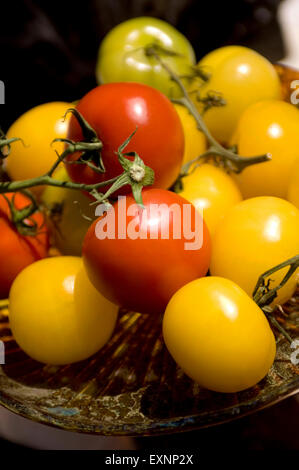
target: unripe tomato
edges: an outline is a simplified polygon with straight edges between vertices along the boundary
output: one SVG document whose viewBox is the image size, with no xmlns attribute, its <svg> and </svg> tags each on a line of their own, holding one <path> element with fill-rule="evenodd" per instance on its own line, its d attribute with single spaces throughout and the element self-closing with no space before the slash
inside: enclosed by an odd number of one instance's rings
<svg viewBox="0 0 299 470">
<path fill-rule="evenodd" d="M 299 158 L 295 163 L 295 164 L 292 168 L 290 179 L 288 186 L 287 199 L 292 203 L 299 209 Z"/>
<path fill-rule="evenodd" d="M 49 235 L 44 215 L 39 211 L 35 212 L 30 218 L 24 221 L 27 225 L 32 226 L 36 225 L 36 234 L 29 235 L 21 234 L 13 223 L 8 203 L 2 193 L 0 196 L 0 298 L 7 298 L 11 285 L 18 274 L 27 266 L 36 261 L 46 257 L 48 253 L 49 243 Z M 14 207 L 19 210 L 23 209 L 32 203 L 29 198 L 20 193 L 6 193 L 5 196 L 10 200 L 14 199 Z"/>
<path fill-rule="evenodd" d="M 278 75 L 272 64 L 263 56 L 252 50 L 242 46 L 226 46 L 215 50 L 206 55 L 198 64 L 204 72 L 210 74 L 210 79 L 199 87 L 197 79 L 191 84 L 190 91 L 200 112 L 202 112 L 202 106 L 196 100 L 196 95 L 193 90 L 198 90 L 201 98 L 206 98 L 208 91 L 219 92 L 226 102 L 226 106 L 210 108 L 204 115 L 204 119 L 210 131 L 217 140 L 225 144 L 228 143 L 243 111 L 251 104 L 264 99 L 280 99 L 281 95 L 281 89 Z"/>
<path fill-rule="evenodd" d="M 15 280 L 11 289 L 9 300 L 10 316 L 10 326 L 14 337 L 18 344 L 29 356 L 38 361 L 49 364 L 60 365 L 72 363 L 88 358 L 99 350 L 109 340 L 116 323 L 118 308 L 103 297 L 90 283 L 83 268 L 82 259 L 78 257 L 55 257 L 39 261 L 26 268 Z"/>
<path fill-rule="evenodd" d="M 92 184 L 108 180 L 120 175 L 123 171 L 115 153 L 118 149 L 137 128 L 137 131 L 126 148 L 126 152 L 136 151 L 145 163 L 155 171 L 155 179 L 154 186 L 166 189 L 171 186 L 178 176 L 183 159 L 184 151 L 184 138 L 183 129 L 179 117 L 172 104 L 163 94 L 151 87 L 137 83 L 112 83 L 97 87 L 85 95 L 77 105 L 77 109 L 97 133 L 103 144 L 101 153 L 106 172 L 98 173 L 86 165 L 73 163 L 81 157 L 79 152 L 69 155 L 66 160 L 67 170 L 72 180 L 81 183 Z M 83 137 L 81 129 L 75 117 L 73 115 L 70 121 L 68 137 L 75 141 L 81 141 Z M 128 185 L 121 189 L 122 194 L 130 192 L 130 186 Z"/>
<path fill-rule="evenodd" d="M 176 292 L 167 306 L 163 320 L 163 334 L 166 345 L 171 355 L 187 375 L 204 387 L 217 392 L 231 393 L 240 391 L 253 386 L 265 376 L 273 363 L 276 351 L 275 339 L 268 322 L 263 312 L 241 288 L 230 280 L 218 277 L 206 277 L 189 283 Z"/>
<path fill-rule="evenodd" d="M 110 300 L 125 308 L 143 313 L 162 313 L 174 292 L 191 280 L 205 275 L 208 269 L 210 260 L 210 235 L 203 220 L 192 204 L 173 192 L 155 189 L 150 189 L 142 192 L 144 209 L 137 206 L 132 196 L 121 198 L 106 215 L 96 220 L 87 231 L 83 246 L 83 259 L 90 280 L 99 291 Z"/>
<path fill-rule="evenodd" d="M 205 136 L 202 132 L 197 129 L 197 126 L 194 118 L 189 112 L 185 106 L 174 104 L 175 108 L 180 118 L 183 128 L 185 140 L 185 149 L 184 153 L 183 164 L 184 164 L 194 159 L 205 152 L 207 148 L 207 145 Z"/>
<path fill-rule="evenodd" d="M 90 219 L 94 219 L 94 207 L 90 205 L 90 199 L 80 191 L 71 190 L 63 187 L 47 186 L 42 194 L 41 199 L 46 208 L 49 213 L 54 241 L 55 245 L 63 255 L 73 255 L 80 256 L 82 251 L 82 245 L 84 237 L 91 223 Z M 53 173 L 53 178 L 60 181 L 69 181 L 69 177 L 63 165 Z"/>
<path fill-rule="evenodd" d="M 20 137 L 24 142 L 25 146 L 19 141 L 15 142 L 11 147 L 11 151 L 9 156 L 5 161 L 7 171 L 12 180 L 20 180 L 34 178 L 42 175 L 49 171 L 53 163 L 57 160 L 56 149 L 59 154 L 64 150 L 64 143 L 56 143 L 51 146 L 51 142 L 56 138 L 66 138 L 69 118 L 63 119 L 65 112 L 73 105 L 65 102 L 50 102 L 35 107 L 26 112 L 13 123 L 7 132 L 7 138 Z M 35 187 L 34 191 L 40 193 L 41 187 Z"/>
<path fill-rule="evenodd" d="M 211 236 L 214 235 L 217 225 L 231 208 L 242 200 L 242 195 L 237 185 L 230 176 L 221 169 L 211 164 L 204 164 L 199 166 L 186 177 L 183 180 L 183 191 L 178 193 L 183 197 L 189 201 L 199 210 L 207 225 Z"/>
<path fill-rule="evenodd" d="M 257 103 L 246 109 L 242 115 L 231 143 L 237 145 L 238 153 L 245 157 L 267 153 L 271 153 L 271 161 L 249 166 L 236 176 L 236 178 L 242 193 L 245 198 L 266 195 L 286 198 L 289 181 L 294 163 L 299 157 L 299 110 L 294 106 L 286 102 L 275 100 L 270 100 Z"/>
<path fill-rule="evenodd" d="M 233 207 L 226 216 L 219 224 L 213 239 L 213 246 L 210 270 L 212 275 L 224 277 L 235 282 L 251 296 L 260 275 L 269 269 L 283 262 L 299 253 L 299 210 L 289 202 L 275 197 L 258 197 L 243 201 Z M 292 296 L 296 286 L 296 275 L 293 275 L 278 293 L 278 296 L 273 303 L 283 303 Z M 269 276 L 271 280 L 270 287 L 276 286 L 286 273 L 288 268 L 285 268 Z"/>
<path fill-rule="evenodd" d="M 180 76 L 189 75 L 191 67 L 195 64 L 195 54 L 189 41 L 171 25 L 157 18 L 145 17 L 140 17 L 128 20 L 118 25 L 109 32 L 100 45 L 96 73 L 98 83 L 123 82 L 139 82 L 152 86 L 170 97 L 181 95 L 177 85 L 170 79 L 169 75 L 154 58 L 146 55 L 144 47 L 154 44 L 177 54 L 170 55 L 160 54 L 164 61 Z"/>
</svg>

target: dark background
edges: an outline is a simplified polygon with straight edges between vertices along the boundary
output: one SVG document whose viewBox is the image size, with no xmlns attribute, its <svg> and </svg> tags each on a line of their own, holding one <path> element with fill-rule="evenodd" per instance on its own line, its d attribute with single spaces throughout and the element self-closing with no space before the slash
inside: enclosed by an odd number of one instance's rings
<svg viewBox="0 0 299 470">
<path fill-rule="evenodd" d="M 56 100 L 69 101 L 77 99 L 96 85 L 94 73 L 97 52 L 101 39 L 115 25 L 129 18 L 144 15 L 159 17 L 176 26 L 192 43 L 198 58 L 214 48 L 228 44 L 239 44 L 248 46 L 260 52 L 274 62 L 283 57 L 284 51 L 276 16 L 279 0 L 252 0 L 220 1 L 206 0 L 127 0 L 53 1 L 49 2 L 5 0 L 1 2 L 0 52 L 0 80 L 4 81 L 6 89 L 6 104 L 0 106 L 0 124 L 4 130 L 23 112 L 40 103 Z M 298 399 L 290 398 L 284 402 L 250 417 L 244 418 L 236 422 L 197 432 L 156 438 L 139 438 L 138 443 L 139 448 L 203 448 L 213 451 L 224 449 L 261 449 L 276 450 L 299 449 L 297 422 L 299 405 Z M 13 450 L 15 445 L 0 440 L 0 451 Z"/>
<path fill-rule="evenodd" d="M 94 73 L 98 47 L 101 40 L 112 27 L 128 18 L 144 15 L 159 17 L 171 23 L 187 36 L 193 45 L 198 58 L 214 48 L 224 45 L 236 43 L 252 47 L 274 61 L 280 59 L 284 53 L 280 34 L 276 18 L 276 11 L 279 0 L 148 0 L 84 0 L 78 1 L 54 0 L 47 2 L 32 0 L 2 0 L 1 4 L 0 49 L 1 53 L 0 68 L 0 79 L 6 83 L 6 105 L 0 107 L 0 124 L 4 130 L 23 112 L 38 104 L 52 100 L 72 101 L 79 98 L 96 85 Z"/>
</svg>

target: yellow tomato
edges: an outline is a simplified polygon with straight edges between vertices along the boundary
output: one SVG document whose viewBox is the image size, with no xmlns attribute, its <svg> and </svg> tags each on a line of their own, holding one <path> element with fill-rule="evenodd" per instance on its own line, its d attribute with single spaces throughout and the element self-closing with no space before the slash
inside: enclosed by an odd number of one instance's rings
<svg viewBox="0 0 299 470">
<path fill-rule="evenodd" d="M 293 203 L 299 210 L 299 158 L 295 163 L 295 164 L 292 168 L 291 175 L 288 187 L 287 198 L 291 203 Z"/>
<path fill-rule="evenodd" d="M 183 179 L 184 190 L 179 194 L 192 203 L 200 212 L 208 226 L 211 235 L 213 235 L 219 222 L 229 210 L 229 209 L 242 200 L 242 196 L 239 189 L 236 184 L 230 176 L 222 170 L 210 164 L 204 164 L 199 166 L 188 176 Z"/>
<path fill-rule="evenodd" d="M 226 102 L 225 106 L 212 108 L 206 112 L 204 119 L 208 127 L 215 138 L 224 144 L 228 143 L 243 111 L 251 104 L 264 99 L 281 98 L 281 91 L 279 78 L 272 64 L 265 58 L 253 50 L 240 46 L 226 46 L 215 50 L 208 54 L 199 62 L 198 66 L 202 68 L 204 72 L 210 74 L 210 78 L 208 82 L 199 84 L 196 78 L 191 85 L 190 89 L 200 112 L 202 112 L 202 107 L 196 100 L 194 90 L 198 90 L 201 98 L 205 97 L 209 91 L 219 92 Z"/>
<path fill-rule="evenodd" d="M 7 133 L 7 138 L 18 137 L 23 139 L 25 146 L 19 141 L 12 145 L 10 154 L 6 161 L 6 170 L 13 181 L 37 177 L 47 172 L 56 160 L 57 156 L 55 150 L 60 154 L 64 149 L 64 143 L 56 143 L 51 146 L 51 142 L 56 138 L 66 138 L 69 117 L 64 122 L 63 117 L 65 113 L 72 105 L 65 102 L 50 102 L 32 108 L 21 116 L 12 124 Z M 35 191 L 39 191 L 36 187 Z"/>
<path fill-rule="evenodd" d="M 167 348 L 174 359 L 187 375 L 204 387 L 217 392 L 236 392 L 249 388 L 258 382 L 266 375 L 274 360 L 276 351 L 275 339 L 264 313 L 244 291 L 232 281 L 218 277 L 206 277 L 191 282 L 175 293 L 167 306 L 163 321 L 163 335 Z"/>
<path fill-rule="evenodd" d="M 213 241 L 212 259 L 210 269 L 212 275 L 224 277 L 235 282 L 251 296 L 260 275 L 269 269 L 283 262 L 299 253 L 299 210 L 289 202 L 279 198 L 271 197 L 258 197 L 243 201 L 232 208 L 225 218 L 218 225 Z M 296 287 L 296 275 L 293 275 L 283 288 L 278 291 L 278 296 L 273 303 L 282 303 L 291 297 Z M 270 276 L 271 280 L 270 287 L 276 286 L 286 273 L 287 267 Z"/>
<path fill-rule="evenodd" d="M 85 272 L 81 258 L 77 257 L 55 257 L 38 261 L 22 271 L 17 277 L 12 286 L 9 297 L 10 319 L 10 324 L 14 338 L 22 349 L 35 360 L 55 365 L 61 365 L 71 363 L 85 359 L 97 352 L 109 339 L 114 329 L 117 317 L 118 307 L 103 297 L 90 283 Z"/>
<path fill-rule="evenodd" d="M 267 153 L 271 154 L 271 161 L 247 167 L 236 178 L 242 193 L 245 198 L 266 195 L 286 198 L 289 181 L 293 166 L 295 162 L 299 157 L 299 110 L 294 106 L 286 102 L 275 100 L 270 100 L 257 103 L 249 107 L 242 115 L 231 143 L 237 145 L 238 153 L 245 157 Z"/>
<path fill-rule="evenodd" d="M 84 194 L 80 191 L 75 191 L 60 187 L 47 186 L 42 195 L 41 200 L 49 211 L 52 222 L 52 231 L 55 245 L 63 255 L 81 255 L 83 239 L 91 223 L 90 219 L 94 219 L 95 215 L 95 206 L 90 205 L 91 200 Z M 53 178 L 62 181 L 68 181 L 70 180 L 64 165 L 54 172 Z"/>
<path fill-rule="evenodd" d="M 185 140 L 185 147 L 183 163 L 184 164 L 194 159 L 206 151 L 207 145 L 205 136 L 202 132 L 197 129 L 196 123 L 194 118 L 189 112 L 185 106 L 174 104 L 175 108 L 178 113 L 183 127 Z"/>
</svg>

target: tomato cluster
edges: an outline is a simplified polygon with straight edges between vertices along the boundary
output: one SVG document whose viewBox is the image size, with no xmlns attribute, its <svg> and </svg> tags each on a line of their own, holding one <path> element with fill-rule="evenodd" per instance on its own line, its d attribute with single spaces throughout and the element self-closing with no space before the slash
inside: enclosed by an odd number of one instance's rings
<svg viewBox="0 0 299 470">
<path fill-rule="evenodd" d="M 167 348 L 180 367 L 201 386 L 220 392 L 235 392 L 253 386 L 267 374 L 274 360 L 276 351 L 274 335 L 260 303 L 252 295 L 260 275 L 299 254 L 299 109 L 282 100 L 280 80 L 273 65 L 258 53 L 241 46 L 224 47 L 211 52 L 196 65 L 194 52 L 189 41 L 171 26 L 159 20 L 145 17 L 125 22 L 110 31 L 100 46 L 96 74 L 100 84 L 88 93 L 75 105 L 68 103 L 47 103 L 32 109 L 19 118 L 7 132 L 7 139 L 18 137 L 23 141 L 11 142 L 10 155 L 1 154 L 10 183 L 0 183 L 0 292 L 2 299 L 9 295 L 10 323 L 16 342 L 33 358 L 44 363 L 66 364 L 88 358 L 102 347 L 113 333 L 119 307 L 149 315 L 163 315 L 163 335 Z M 278 287 L 267 309 L 290 299 L 296 289 L 296 272 L 278 289 L 288 267 L 273 272 L 262 286 L 264 294 Z M 270 155 L 270 160 L 243 168 L 242 164 L 249 156 Z M 233 175 L 231 163 L 237 159 L 242 171 Z"/>
</svg>

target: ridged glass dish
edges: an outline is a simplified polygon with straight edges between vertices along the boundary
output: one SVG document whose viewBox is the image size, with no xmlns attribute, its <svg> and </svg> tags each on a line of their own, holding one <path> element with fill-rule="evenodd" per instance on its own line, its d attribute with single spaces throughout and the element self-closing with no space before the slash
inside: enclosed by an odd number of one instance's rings
<svg viewBox="0 0 299 470">
<path fill-rule="evenodd" d="M 264 380 L 254 387 L 243 392 L 232 394 L 220 394 L 203 389 L 186 376 L 176 365 L 165 348 L 161 334 L 161 317 L 121 311 L 117 328 L 109 343 L 93 357 L 79 363 L 61 367 L 45 366 L 32 360 L 21 351 L 13 339 L 9 327 L 9 311 L 0 309 L 0 338 L 5 344 L 6 364 L 0 368 L 0 404 L 12 411 L 27 418 L 64 429 L 87 433 L 106 435 L 150 435 L 191 430 L 225 422 L 269 406 L 299 391 L 299 368 L 289 360 L 293 351 L 287 341 L 276 332 L 277 342 L 277 355 L 273 366 Z M 299 292 L 282 308 L 277 309 L 276 316 L 293 338 L 299 338 Z M 281 77 L 285 100 L 289 99 L 291 81 L 299 78 L 299 73 L 278 65 L 278 71 Z"/>
</svg>

